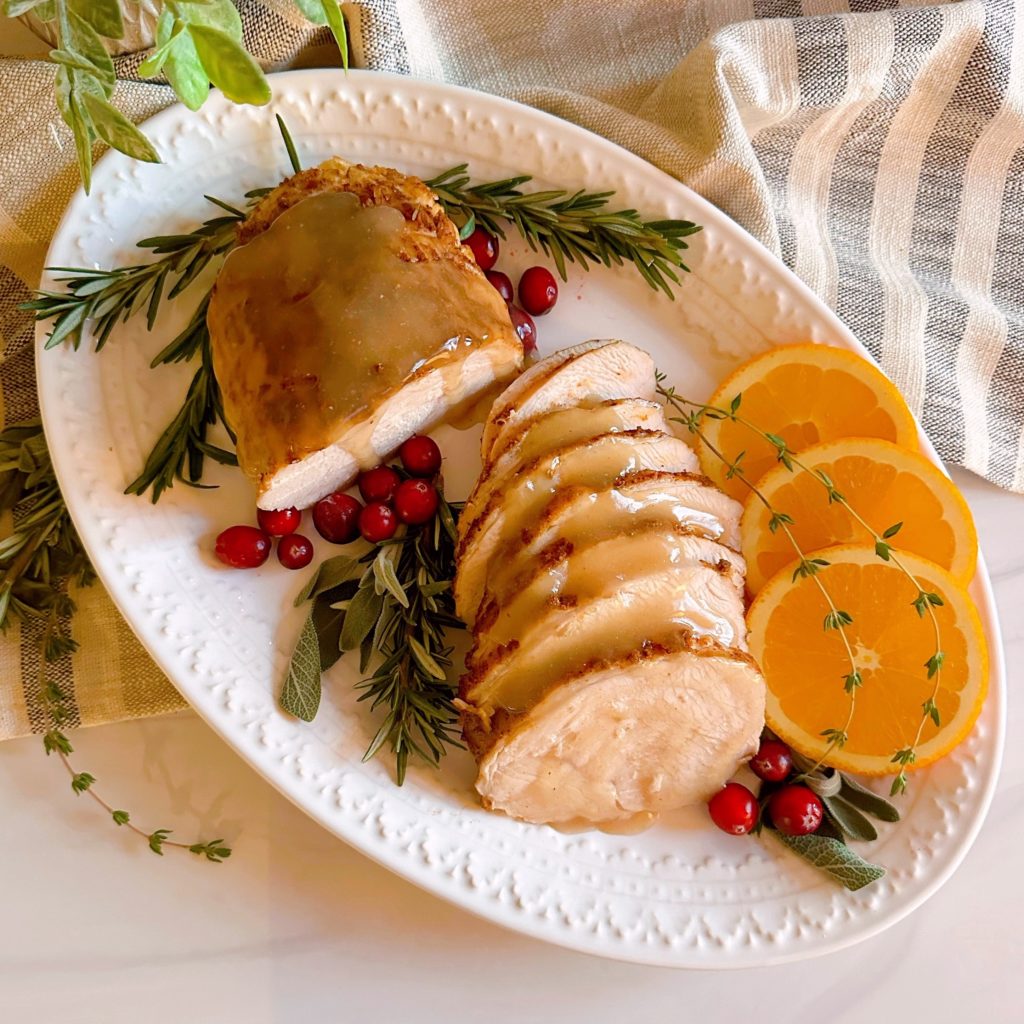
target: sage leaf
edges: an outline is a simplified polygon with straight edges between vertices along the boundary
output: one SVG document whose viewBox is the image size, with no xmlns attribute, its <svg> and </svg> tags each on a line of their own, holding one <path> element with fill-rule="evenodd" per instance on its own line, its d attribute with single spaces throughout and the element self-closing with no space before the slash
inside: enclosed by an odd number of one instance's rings
<svg viewBox="0 0 1024 1024">
<path fill-rule="evenodd" d="M 120 0 L 68 0 L 68 9 L 76 14 L 91 25 L 99 35 L 111 39 L 121 39 L 124 34 L 124 26 L 121 13 Z"/>
<path fill-rule="evenodd" d="M 103 95 L 107 97 L 111 95 L 116 79 L 112 59 L 105 47 L 101 38 L 90 24 L 73 12 L 69 12 L 67 17 L 68 31 L 68 39 L 62 39 L 63 47 L 86 58 L 95 68 L 95 75 L 102 87 Z"/>
<path fill-rule="evenodd" d="M 156 151 L 142 132 L 115 107 L 105 99 L 86 93 L 82 98 L 84 106 L 90 117 L 97 135 L 110 146 L 135 159 L 148 162 L 159 163 L 160 159 Z"/>
<path fill-rule="evenodd" d="M 349 64 L 348 55 L 348 40 L 346 23 L 338 0 L 321 0 L 322 10 L 340 52 L 342 60 L 342 65 L 346 70 Z"/>
<path fill-rule="evenodd" d="M 384 598 L 372 588 L 366 587 L 358 590 L 349 605 L 341 632 L 339 644 L 341 650 L 347 651 L 357 649 L 374 628 L 383 607 Z"/>
<path fill-rule="evenodd" d="M 389 592 L 402 608 L 409 608 L 409 600 L 398 578 L 394 563 L 394 557 L 390 552 L 399 550 L 397 545 L 392 548 L 383 548 L 373 562 L 373 570 L 375 582 L 375 589 L 378 594 Z"/>
<path fill-rule="evenodd" d="M 877 831 L 870 821 L 854 806 L 838 795 L 822 796 L 825 808 L 838 827 L 851 839 L 858 841 L 872 841 L 878 838 Z"/>
<path fill-rule="evenodd" d="M 315 600 L 312 611 L 313 620 L 316 627 L 320 651 L 321 672 L 326 672 L 338 661 L 342 653 L 340 643 L 341 634 L 347 610 L 335 608 L 331 599 L 326 596 L 321 596 Z M 355 592 L 355 584 L 353 580 L 344 597 L 351 598 Z"/>
<path fill-rule="evenodd" d="M 322 562 L 295 600 L 296 608 L 306 601 L 334 588 L 353 577 L 353 573 L 360 567 L 357 559 L 344 555 L 337 555 Z"/>
<path fill-rule="evenodd" d="M 2 10 L 5 17 L 14 18 L 20 16 L 31 11 L 44 2 L 44 0 L 5 0 Z"/>
<path fill-rule="evenodd" d="M 202 0 L 198 2 L 194 2 L 175 5 L 182 20 L 192 25 L 200 25 L 220 30 L 238 42 L 242 41 L 243 34 L 241 17 L 234 3 L 229 0 Z"/>
<path fill-rule="evenodd" d="M 424 646 L 414 637 L 409 637 L 409 643 L 412 654 L 416 662 L 425 673 L 435 679 L 440 680 L 446 679 L 446 674 L 444 670 L 428 652 Z"/>
<path fill-rule="evenodd" d="M 239 42 L 222 30 L 202 25 L 191 24 L 187 31 L 194 44 L 204 69 L 210 80 L 231 102 L 257 105 L 264 105 L 271 97 L 271 90 L 263 72 Z"/>
<path fill-rule="evenodd" d="M 862 786 L 847 775 L 842 775 L 841 796 L 850 804 L 880 820 L 894 823 L 900 821 L 900 813 L 889 801 Z"/>
<path fill-rule="evenodd" d="M 307 20 L 313 24 L 322 25 L 326 24 L 327 20 L 321 0 L 295 0 L 296 5 Z"/>
<path fill-rule="evenodd" d="M 280 707 L 301 720 L 309 722 L 313 720 L 318 710 L 321 697 L 321 665 L 317 632 L 312 611 L 304 624 L 290 662 L 280 698 Z"/>
<path fill-rule="evenodd" d="M 775 832 L 778 839 L 793 852 L 813 866 L 826 873 L 842 886 L 851 891 L 856 891 L 884 876 L 885 870 L 864 860 L 847 846 L 837 840 L 816 835 L 788 836 Z"/>
</svg>

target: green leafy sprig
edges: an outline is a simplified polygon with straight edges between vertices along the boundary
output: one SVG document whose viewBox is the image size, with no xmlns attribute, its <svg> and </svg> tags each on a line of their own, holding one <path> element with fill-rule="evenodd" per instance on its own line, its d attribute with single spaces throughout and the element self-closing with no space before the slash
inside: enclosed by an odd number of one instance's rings
<svg viewBox="0 0 1024 1024">
<path fill-rule="evenodd" d="M 569 192 L 559 189 L 523 193 L 522 187 L 533 179 L 529 174 L 485 183 L 471 183 L 466 164 L 458 165 L 426 181 L 450 216 L 462 225 L 463 238 L 478 224 L 504 239 L 506 226 L 511 224 L 534 250 L 539 250 L 551 257 L 564 281 L 569 262 L 589 269 L 592 264 L 617 265 L 632 263 L 650 286 L 673 298 L 673 285 L 680 283 L 677 271 L 688 271 L 680 253 L 688 247 L 684 239 L 702 228 L 687 220 L 643 220 L 635 209 L 609 210 L 609 200 L 615 192 Z"/>
<path fill-rule="evenodd" d="M 447 502 L 441 494 L 438 516 L 424 526 L 407 527 L 401 536 L 383 543 L 358 558 L 341 555 L 323 562 L 296 599 L 297 606 L 310 602 L 310 609 L 288 668 L 280 700 L 283 709 L 305 721 L 312 721 L 320 705 L 321 677 L 346 651 L 359 651 L 361 673 L 377 660 L 373 674 L 359 683 L 360 701 L 370 701 L 372 711 L 383 710 L 383 718 L 363 758 L 368 761 L 386 746 L 394 756 L 397 782 L 403 784 L 411 753 L 436 766 L 449 746 L 459 746 L 456 727 L 455 691 L 446 674 L 452 663 L 445 631 L 464 627 L 456 615 L 451 590 L 455 570 L 456 518 L 461 507 Z"/>
<path fill-rule="evenodd" d="M 699 424 L 702 418 L 728 419 L 745 427 L 775 449 L 776 460 L 790 472 L 802 471 L 823 488 L 828 504 L 839 504 L 854 521 L 871 536 L 877 558 L 894 565 L 913 585 L 917 593 L 911 604 L 920 617 L 929 617 L 934 639 L 934 649 L 923 667 L 933 688 L 922 705 L 922 713 L 912 742 L 892 754 L 891 762 L 901 767 L 893 779 L 890 795 L 895 796 L 905 792 L 907 785 L 907 769 L 914 764 L 925 725 L 930 721 L 937 727 L 941 725 L 941 716 L 936 702 L 941 682 L 941 670 L 945 660 L 939 623 L 934 609 L 944 604 L 941 596 L 925 587 L 904 562 L 892 541 L 902 528 L 903 522 L 894 523 L 880 533 L 856 510 L 824 471 L 812 469 L 782 437 L 766 430 L 739 414 L 743 394 L 733 396 L 728 408 L 693 401 L 677 394 L 673 389 L 659 386 L 659 393 L 683 414 L 678 422 Z M 832 741 L 817 763 L 824 764 L 830 752 L 845 743 L 852 717 L 854 692 L 861 684 L 860 672 L 856 672 L 856 683 L 847 675 L 843 684 L 851 695 L 850 716 L 842 730 L 828 728 L 822 735 Z M 773 533 L 781 525 L 802 563 L 807 561 L 788 526 L 795 522 L 787 513 L 776 511 L 758 490 L 747 483 L 770 512 L 769 528 Z M 826 630 L 851 624 L 853 619 L 830 603 L 830 611 L 825 620 Z M 700 433 L 701 438 L 711 452 L 728 465 L 728 460 Z M 824 568 L 828 563 L 821 559 L 812 559 Z"/>
<path fill-rule="evenodd" d="M 73 133 L 84 191 L 90 190 L 94 143 L 99 140 L 135 159 L 159 163 L 159 155 L 144 134 L 110 102 L 116 81 L 114 66 L 103 40 L 119 40 L 125 35 L 120 0 L 3 0 L 1 12 L 11 18 L 31 12 L 43 22 L 52 23 L 59 43 L 48 55 L 56 67 L 56 102 L 62 118 Z M 154 50 L 137 69 L 143 79 L 163 75 L 183 103 L 194 111 L 206 101 L 211 84 L 219 88 L 232 102 L 259 105 L 268 103 L 272 92 L 263 71 L 244 47 L 241 17 L 231 0 L 161 0 Z M 311 23 L 328 26 L 339 47 L 344 68 L 348 67 L 348 35 L 339 0 L 295 0 L 297 7 Z"/>
<path fill-rule="evenodd" d="M 665 386 L 665 374 L 658 373 L 657 378 L 657 393 L 680 414 L 672 422 L 678 422 L 699 439 L 726 466 L 726 479 L 738 478 L 769 512 L 769 529 L 773 534 L 781 529 L 798 558 L 792 579 L 810 578 L 829 607 L 822 626 L 826 632 L 835 630 L 843 645 L 849 669 L 843 677 L 843 685 L 848 698 L 847 716 L 841 728 L 828 728 L 821 733 L 828 743 L 817 765 L 824 765 L 832 751 L 845 745 L 855 713 L 857 692 L 863 682 L 863 676 L 846 628 L 853 624 L 853 617 L 845 610 L 839 608 L 821 577 L 821 571 L 829 566 L 828 560 L 804 551 L 790 527 L 795 523 L 790 515 L 775 508 L 758 486 L 748 478 L 742 465 L 745 451 L 731 459 L 710 441 L 701 425 L 703 417 L 708 414 L 703 407 L 688 411 L 695 404 L 678 394 L 674 388 Z M 733 415 L 739 406 L 739 401 L 734 399 Z"/>
<path fill-rule="evenodd" d="M 68 628 L 76 607 L 68 589 L 73 585 L 87 586 L 96 579 L 60 492 L 40 422 L 35 420 L 0 430 L 0 514 L 12 512 L 16 523 L 14 531 L 0 543 L 0 630 L 6 631 L 15 622 L 40 630 L 38 696 L 51 724 L 42 737 L 46 754 L 56 754 L 70 776 L 72 790 L 77 796 L 86 793 L 106 811 L 117 825 L 125 826 L 146 840 L 153 852 L 162 853 L 162 846 L 182 847 L 216 862 L 231 855 L 221 839 L 184 845 L 167 839 L 171 831 L 161 828 L 150 834 L 131 823 L 129 813 L 109 805 L 94 788 L 97 779 L 89 772 L 77 770 L 69 759 L 74 750 L 65 730 L 70 719 L 65 692 L 48 676 L 51 665 L 78 648 Z"/>
</svg>

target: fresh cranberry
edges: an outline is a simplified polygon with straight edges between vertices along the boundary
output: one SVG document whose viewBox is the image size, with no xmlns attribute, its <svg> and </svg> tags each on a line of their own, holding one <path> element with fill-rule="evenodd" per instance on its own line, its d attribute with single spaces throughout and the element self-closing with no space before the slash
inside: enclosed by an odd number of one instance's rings
<svg viewBox="0 0 1024 1024">
<path fill-rule="evenodd" d="M 553 308 L 558 298 L 558 286 L 554 277 L 545 267 L 536 266 L 526 269 L 520 279 L 518 291 L 520 303 L 527 312 L 534 316 L 545 314 Z"/>
<path fill-rule="evenodd" d="M 388 505 L 381 502 L 374 502 L 365 506 L 359 516 L 359 530 L 365 540 L 372 543 L 376 543 L 390 539 L 395 534 L 398 524 L 398 519 L 393 509 Z"/>
<path fill-rule="evenodd" d="M 394 500 L 395 510 L 400 520 L 407 524 L 422 524 L 432 519 L 438 508 L 439 500 L 437 491 L 431 483 L 421 479 L 411 479 L 402 482 L 396 492 Z"/>
<path fill-rule="evenodd" d="M 807 787 L 802 785 L 790 785 L 782 788 L 770 798 L 769 809 L 772 821 L 778 830 L 786 835 L 798 836 L 816 832 L 822 823 L 823 815 L 823 805 L 818 796 Z"/>
<path fill-rule="evenodd" d="M 497 261 L 499 252 L 499 243 L 497 237 L 477 226 L 464 242 L 472 251 L 476 262 L 480 269 L 486 271 L 491 269 Z"/>
<path fill-rule="evenodd" d="M 712 797 L 708 805 L 710 816 L 719 829 L 733 835 L 749 834 L 756 824 L 758 816 L 758 805 L 753 793 L 740 783 L 729 783 Z"/>
<path fill-rule="evenodd" d="M 762 780 L 772 782 L 780 782 L 786 779 L 792 770 L 793 766 L 792 754 L 789 747 L 781 741 L 768 739 L 762 741 L 756 754 L 749 762 L 749 768 Z"/>
<path fill-rule="evenodd" d="M 272 536 L 281 537 L 294 533 L 299 527 L 301 520 L 301 512 L 295 507 L 285 509 L 273 510 L 257 509 L 257 518 L 259 526 L 263 531 Z"/>
<path fill-rule="evenodd" d="M 217 536 L 215 547 L 215 553 L 222 562 L 234 568 L 254 568 L 262 565 L 268 559 L 272 545 L 272 541 L 269 535 L 256 527 L 245 525 L 236 525 L 225 530 Z"/>
<path fill-rule="evenodd" d="M 430 477 L 437 473 L 441 466 L 442 455 L 439 447 L 431 438 L 423 435 L 417 435 L 405 441 L 399 450 L 399 456 L 406 471 L 415 476 Z"/>
<path fill-rule="evenodd" d="M 493 270 L 489 270 L 485 272 L 485 277 L 499 293 L 506 303 L 511 303 L 514 299 L 514 289 L 512 281 L 505 273 Z"/>
<path fill-rule="evenodd" d="M 528 354 L 534 351 L 537 346 L 537 337 L 536 326 L 531 317 L 517 306 L 509 305 L 509 312 L 513 326 L 524 348 L 524 352 Z"/>
<path fill-rule="evenodd" d="M 279 541 L 277 552 L 279 561 L 285 568 L 294 570 L 304 568 L 312 561 L 314 550 L 312 542 L 306 537 L 296 534 L 291 534 L 284 537 Z"/>
<path fill-rule="evenodd" d="M 396 471 L 390 467 L 382 465 L 369 470 L 361 474 L 358 479 L 358 487 L 363 498 L 367 502 L 388 502 L 392 499 L 401 479 Z"/>
<path fill-rule="evenodd" d="M 358 521 L 362 506 L 358 500 L 348 494 L 337 492 L 324 497 L 313 506 L 313 522 L 318 532 L 325 540 L 339 544 L 348 543 L 356 539 L 359 534 Z"/>
</svg>

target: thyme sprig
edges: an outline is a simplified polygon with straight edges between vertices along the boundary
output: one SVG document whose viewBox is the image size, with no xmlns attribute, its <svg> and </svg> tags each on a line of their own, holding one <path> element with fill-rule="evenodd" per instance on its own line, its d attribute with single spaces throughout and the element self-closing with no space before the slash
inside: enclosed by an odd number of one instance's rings
<svg viewBox="0 0 1024 1024">
<path fill-rule="evenodd" d="M 871 536 L 877 558 L 894 565 L 912 584 L 917 592 L 912 605 L 920 617 L 929 616 L 935 646 L 924 666 L 933 689 L 922 705 L 922 712 L 912 743 L 894 752 L 890 761 L 901 766 L 892 783 L 890 795 L 896 796 L 904 792 L 907 785 L 906 769 L 914 764 L 925 725 L 930 721 L 937 727 L 941 725 L 941 716 L 936 701 L 941 682 L 941 670 L 946 658 L 941 643 L 941 631 L 934 608 L 944 604 L 940 595 L 925 588 L 904 562 L 892 540 L 902 528 L 903 522 L 894 523 L 880 533 L 856 510 L 824 471 L 811 468 L 780 435 L 768 431 L 739 414 L 743 394 L 735 395 L 727 408 L 694 401 L 677 394 L 674 389 L 659 386 L 659 393 L 683 414 L 683 420 L 709 418 L 730 420 L 745 427 L 774 448 L 777 461 L 790 472 L 802 471 L 823 488 L 830 504 L 838 504 Z M 776 520 L 784 521 L 786 535 L 800 558 L 804 558 L 788 526 L 794 522 L 788 514 L 776 511 L 762 498 L 771 515 L 768 528 L 774 532 Z M 824 764 L 830 751 L 845 742 L 849 727 L 848 723 L 843 730 L 827 730 L 825 734 L 836 733 L 842 736 L 842 742 L 831 745 L 814 766 L 815 771 Z M 728 461 L 702 436 L 710 451 L 728 465 Z M 835 606 L 830 606 L 831 610 L 825 621 L 827 629 Z M 849 676 L 846 683 L 849 692 Z"/>
<path fill-rule="evenodd" d="M 0 630 L 5 631 L 15 622 L 40 630 L 38 696 L 50 723 L 41 740 L 47 754 L 56 754 L 70 777 L 72 791 L 78 795 L 85 793 L 107 811 L 116 825 L 125 826 L 146 840 L 153 852 L 162 853 L 162 846 L 181 847 L 216 863 L 231 855 L 221 839 L 187 844 L 169 841 L 170 830 L 160 828 L 149 834 L 131 823 L 128 812 L 112 807 L 95 791 L 96 776 L 76 769 L 69 758 L 74 750 L 65 730 L 71 719 L 65 692 L 50 677 L 50 666 L 78 648 L 70 632 L 70 621 L 77 609 L 69 587 L 90 585 L 96 578 L 61 496 L 40 421 L 34 420 L 0 430 L 0 513 L 12 512 L 16 523 L 14 531 L 0 543 Z"/>
<path fill-rule="evenodd" d="M 438 513 L 432 522 L 413 528 L 356 558 L 341 555 L 321 563 L 295 603 L 313 602 L 291 661 L 280 700 L 283 709 L 308 722 L 314 717 L 320 704 L 321 676 L 346 651 L 360 650 L 360 671 L 378 661 L 372 675 L 358 683 L 359 701 L 368 701 L 372 711 L 384 710 L 380 724 L 365 753 L 364 761 L 377 756 L 386 746 L 394 756 L 397 784 L 403 784 L 411 754 L 436 766 L 450 746 L 460 746 L 456 725 L 455 690 L 448 678 L 452 649 L 446 638 L 447 630 L 464 628 L 455 613 L 451 588 L 455 570 L 456 520 L 461 506 L 446 502 L 442 493 Z"/>
<path fill-rule="evenodd" d="M 828 743 L 815 768 L 823 766 L 831 752 L 843 747 L 847 741 L 855 713 L 857 692 L 863 683 L 862 673 L 846 629 L 854 622 L 850 613 L 838 607 L 819 573 L 831 564 L 825 559 L 808 554 L 798 542 L 791 528 L 794 523 L 792 516 L 775 508 L 759 487 L 748 478 L 742 466 L 744 451 L 731 459 L 712 443 L 701 426 L 702 419 L 707 413 L 705 408 L 679 395 L 674 387 L 665 387 L 665 374 L 658 373 L 657 393 L 681 415 L 671 420 L 684 426 L 704 444 L 725 466 L 727 479 L 739 479 L 767 510 L 770 516 L 769 528 L 772 533 L 782 530 L 798 559 L 792 580 L 809 578 L 819 590 L 829 609 L 822 626 L 826 632 L 836 631 L 843 645 L 850 670 L 842 677 L 848 700 L 847 716 L 841 728 L 828 728 L 821 733 Z M 734 400 L 735 408 L 739 408 L 739 402 Z"/>
<path fill-rule="evenodd" d="M 680 283 L 676 270 L 689 271 L 680 253 L 688 247 L 684 239 L 702 229 L 689 220 L 643 220 L 635 209 L 609 210 L 611 191 L 570 193 L 563 189 L 523 192 L 521 188 L 533 179 L 529 174 L 483 183 L 472 183 L 465 164 L 457 165 L 426 181 L 450 216 L 470 229 L 474 223 L 504 238 L 506 225 L 512 224 L 534 250 L 540 250 L 551 257 L 564 281 L 568 263 L 575 263 L 588 270 L 591 264 L 617 265 L 632 263 L 651 287 L 673 297 L 672 285 Z"/>
</svg>

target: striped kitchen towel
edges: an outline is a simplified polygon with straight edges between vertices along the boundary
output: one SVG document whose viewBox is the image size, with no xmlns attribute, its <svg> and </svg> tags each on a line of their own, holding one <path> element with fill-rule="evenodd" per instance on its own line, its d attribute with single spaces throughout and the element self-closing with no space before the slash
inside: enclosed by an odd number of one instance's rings
<svg viewBox="0 0 1024 1024">
<path fill-rule="evenodd" d="M 355 64 L 477 87 L 535 105 L 609 137 L 671 173 L 716 203 L 776 252 L 845 320 L 899 385 L 945 460 L 967 466 L 1004 487 L 1024 492 L 1024 133 L 1024 11 L 1016 15 L 1012 0 L 976 0 L 932 5 L 884 0 L 520 0 L 364 0 L 346 5 Z M 0 414 L 8 424 L 36 412 L 30 318 L 17 308 L 38 279 L 50 235 L 77 183 L 73 142 L 53 107 L 53 68 L 37 60 L 0 60 Z M 82 593 L 73 629 L 83 645 L 56 668 L 76 726 L 153 713 L 180 706 L 180 699 L 145 654 L 98 586 Z M 239 0 L 247 42 L 268 69 L 337 59 L 328 32 L 305 23 L 292 0 Z M 39 698 L 38 632 L 31 624 L 0 639 L 0 739 L 46 728 L 46 716 Z M 119 83 L 115 100 L 137 121 L 174 100 L 165 86 L 128 80 Z M 118 74 L 129 80 L 142 57 L 137 53 L 117 58 Z M 155 5 L 148 0 L 139 8 L 138 39 L 144 41 Z"/>
</svg>

